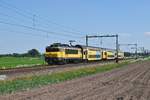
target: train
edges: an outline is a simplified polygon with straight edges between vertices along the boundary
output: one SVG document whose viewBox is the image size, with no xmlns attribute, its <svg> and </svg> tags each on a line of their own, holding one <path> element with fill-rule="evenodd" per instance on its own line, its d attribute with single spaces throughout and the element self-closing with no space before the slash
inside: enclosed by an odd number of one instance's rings
<svg viewBox="0 0 150 100">
<path fill-rule="evenodd" d="M 116 54 L 116 50 L 112 49 L 104 48 L 94 47 L 90 46 L 78 45 L 73 46 L 71 45 L 59 43 L 54 43 L 46 47 L 45 54 L 44 53 L 45 57 L 45 61 L 49 64 L 62 64 L 71 63 L 88 62 L 94 61 L 107 60 L 112 60 L 116 59 L 117 55 Z M 118 53 L 118 58 L 120 59 L 124 59 L 124 52 L 119 50 Z"/>
</svg>

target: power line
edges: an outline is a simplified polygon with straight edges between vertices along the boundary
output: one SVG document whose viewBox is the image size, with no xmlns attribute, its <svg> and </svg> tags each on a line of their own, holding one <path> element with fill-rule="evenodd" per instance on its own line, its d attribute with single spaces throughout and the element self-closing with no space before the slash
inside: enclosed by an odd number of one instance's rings
<svg viewBox="0 0 150 100">
<path fill-rule="evenodd" d="M 56 23 L 48 20 L 43 19 L 42 17 L 36 15 L 37 14 L 30 13 L 20 9 L 19 8 L 15 6 L 5 2 L 2 0 L 1 1 L 1 2 L 9 7 L 6 8 L 14 8 L 12 9 L 11 10 L 15 9 L 13 10 L 18 14 L 22 16 L 30 19 L 33 20 L 33 16 L 35 16 L 35 14 L 37 19 L 38 18 L 38 16 L 41 21 L 42 19 L 46 21 L 45 22 L 53 24 L 58 26 L 62 28 L 62 27 L 65 28 L 66 26 L 59 24 Z M 77 34 L 81 34 L 81 32 L 77 31 L 79 32 L 73 31 L 68 31 L 63 29 L 64 32 L 73 33 L 74 35 L 74 32 L 77 36 Z M 71 30 L 75 30 L 73 29 L 71 28 Z M 24 13 L 23 14 L 23 12 L 24 12 Z M 26 14 L 25 15 L 25 13 L 26 13 Z M 29 15 L 26 15 L 27 14 Z M 29 16 L 30 15 L 32 16 Z M 47 25 L 48 25 L 48 24 L 47 23 Z"/>
<path fill-rule="evenodd" d="M 0 29 L 2 34 L 2 32 L 8 32 L 20 34 L 28 35 L 32 36 L 36 36 L 44 38 L 50 37 L 46 34 L 44 36 L 43 34 L 39 34 L 35 33 L 37 34 L 25 32 L 17 31 L 12 30 Z M 52 37 L 63 39 L 66 39 L 68 37 L 63 37 L 55 36 L 53 35 Z"/>
<path fill-rule="evenodd" d="M 23 22 L 24 20 L 24 22 L 28 22 L 28 21 L 21 19 L 20 19 L 17 17 L 15 17 L 11 15 L 9 15 L 5 13 L 0 12 L 0 16 L 2 16 L 6 18 L 4 19 L 8 18 L 15 19 L 15 20 Z M 31 24 L 31 21 L 30 22 Z"/>
<path fill-rule="evenodd" d="M 7 6 L 9 5 L 5 6 L 1 4 L 0 3 L 0 7 L 3 8 L 9 9 L 12 10 L 19 15 L 20 15 L 29 19 L 33 19 L 32 18 L 31 16 L 27 16 L 27 15 L 22 13 L 22 12 L 19 11 L 14 9 L 15 10 L 11 9 L 13 7 Z M 1 0 L 0 2 L 2 2 Z"/>
<path fill-rule="evenodd" d="M 0 29 L 2 31 L 0 33 L 8 32 L 20 34 L 28 35 L 33 36 L 44 37 L 45 39 L 46 35 L 38 34 L 29 33 L 17 31 L 11 30 L 4 30 L 4 31 Z"/>
<path fill-rule="evenodd" d="M 59 33 L 55 32 L 54 32 L 42 29 L 38 28 L 33 28 L 33 27 L 20 24 L 17 24 L 3 21 L 0 20 L 0 23 L 9 25 L 13 26 L 22 27 L 28 29 L 34 30 L 46 33 L 53 34 L 54 35 L 55 33 L 55 35 Z M 64 35 L 60 35 L 62 36 L 68 36 L 71 37 L 69 36 L 73 37 L 77 37 L 69 34 L 60 33 Z M 77 38 L 79 38 L 78 36 Z"/>
<path fill-rule="evenodd" d="M 76 34 L 69 32 L 71 31 L 67 31 L 63 30 L 63 32 L 70 33 L 74 35 L 78 35 L 75 33 Z M 9 15 L 5 14 L 2 15 L 5 16 L 9 17 Z M 33 17 L 31 20 L 33 21 Z M 21 15 L 23 15 L 22 13 Z M 17 19 L 16 17 L 15 19 Z M 19 13 L 18 12 L 18 14 L 19 14 Z M 34 23 L 35 25 L 35 22 Z M 47 23 L 47 25 L 48 25 L 48 24 Z"/>
<path fill-rule="evenodd" d="M 1 13 L 0 11 L 0 15 L 3 16 L 10 18 L 12 18 L 16 20 L 17 19 L 18 21 L 18 18 L 15 17 L 4 13 Z M 32 23 L 33 27 L 37 26 L 35 24 L 35 17 L 37 16 L 33 16 L 32 20 L 33 24 Z M 65 31 L 65 30 L 62 32 L 71 33 L 70 31 Z M 46 27 L 41 26 L 44 28 Z M 22 20 L 20 21 L 25 21 L 23 20 Z M 76 34 L 75 32 L 74 35 Z"/>
</svg>

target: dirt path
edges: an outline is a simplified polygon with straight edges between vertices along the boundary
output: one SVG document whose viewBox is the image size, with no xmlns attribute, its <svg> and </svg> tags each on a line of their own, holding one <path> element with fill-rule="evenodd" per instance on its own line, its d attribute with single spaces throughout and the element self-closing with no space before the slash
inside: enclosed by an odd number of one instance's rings
<svg viewBox="0 0 150 100">
<path fill-rule="evenodd" d="M 76 79 L 57 84 L 46 86 L 36 89 L 23 92 L 20 92 L 4 96 L 0 96 L 0 100 L 150 100 L 150 64 L 149 60 L 144 62 L 139 62 L 135 64 L 131 64 L 125 67 L 113 70 L 109 72 L 98 74 L 78 79 Z"/>
</svg>

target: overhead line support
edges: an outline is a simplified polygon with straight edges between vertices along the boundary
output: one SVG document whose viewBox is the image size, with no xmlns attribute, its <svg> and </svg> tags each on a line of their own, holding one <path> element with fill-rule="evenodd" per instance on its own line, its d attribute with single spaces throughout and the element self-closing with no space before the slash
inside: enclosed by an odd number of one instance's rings
<svg viewBox="0 0 150 100">
<path fill-rule="evenodd" d="M 138 57 L 138 53 L 137 52 L 138 50 L 137 43 L 133 44 L 119 44 L 120 47 L 121 45 L 128 46 L 133 46 L 131 45 L 135 46 L 135 59 L 139 58 Z"/>
<path fill-rule="evenodd" d="M 119 45 L 119 41 L 118 37 L 119 39 L 118 34 L 114 35 L 93 35 L 89 36 L 91 35 L 86 35 L 86 49 L 88 46 L 88 39 L 91 38 L 96 38 L 109 37 L 115 37 L 116 39 L 116 57 L 117 55 L 116 59 L 116 63 L 118 63 L 119 59 L 118 59 Z M 86 60 L 88 58 L 87 53 L 86 51 Z"/>
</svg>

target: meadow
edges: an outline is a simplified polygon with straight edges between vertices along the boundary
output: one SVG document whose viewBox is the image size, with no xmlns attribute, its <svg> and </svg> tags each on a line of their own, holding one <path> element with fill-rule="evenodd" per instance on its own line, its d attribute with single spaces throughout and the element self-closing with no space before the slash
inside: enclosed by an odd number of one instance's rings
<svg viewBox="0 0 150 100">
<path fill-rule="evenodd" d="M 14 68 L 19 67 L 31 66 L 36 65 L 40 65 L 44 64 L 44 59 L 39 57 L 0 57 L 0 69 Z"/>
</svg>

